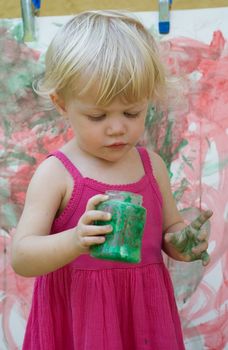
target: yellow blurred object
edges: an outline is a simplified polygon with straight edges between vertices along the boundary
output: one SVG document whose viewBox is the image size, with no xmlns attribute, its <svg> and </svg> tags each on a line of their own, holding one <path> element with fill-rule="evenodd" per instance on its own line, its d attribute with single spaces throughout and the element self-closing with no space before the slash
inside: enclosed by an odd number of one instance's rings
<svg viewBox="0 0 228 350">
<path fill-rule="evenodd" d="M 85 0 L 78 1 L 74 0 L 69 0 L 65 1 L 61 0 L 42 0 L 42 3 L 40 15 L 43 16 L 51 16 L 70 15 L 82 11 L 90 9 L 126 9 L 132 11 L 154 11 L 158 9 L 157 0 L 146 0 L 142 1 L 134 0 Z M 199 8 L 222 7 L 228 7 L 228 0 L 173 0 L 172 10 L 180 9 Z M 21 17 L 20 1 L 10 0 L 6 1 L 4 0 L 0 0 L 0 18 L 12 18 Z"/>
</svg>

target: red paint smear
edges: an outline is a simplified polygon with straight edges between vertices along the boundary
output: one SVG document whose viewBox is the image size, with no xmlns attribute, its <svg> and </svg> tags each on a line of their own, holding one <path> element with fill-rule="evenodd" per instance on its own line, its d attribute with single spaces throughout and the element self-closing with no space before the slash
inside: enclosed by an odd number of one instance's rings
<svg viewBox="0 0 228 350">
<path fill-rule="evenodd" d="M 216 246 L 211 255 L 211 263 L 205 271 L 205 276 L 194 293 L 181 309 L 181 315 L 183 322 L 185 339 L 189 341 L 195 337 L 201 342 L 202 349 L 223 350 L 228 343 L 228 315 L 227 311 L 228 289 L 227 271 L 228 265 L 228 246 L 227 199 L 228 177 L 228 142 L 227 138 L 228 122 L 228 54 L 225 48 L 227 44 L 220 31 L 214 33 L 213 40 L 209 46 L 196 41 L 187 39 L 176 39 L 166 44 L 170 49 L 168 61 L 174 74 L 182 75 L 191 73 L 191 76 L 185 75 L 185 82 L 188 87 L 187 97 L 189 109 L 186 114 L 188 125 L 194 125 L 194 131 L 184 130 L 182 137 L 188 140 L 188 145 L 180 152 L 178 161 L 183 167 L 180 179 L 186 177 L 189 182 L 189 186 L 180 203 L 180 207 L 197 207 L 210 208 L 215 212 L 211 221 L 210 241 L 216 241 Z M 201 182 L 202 174 L 202 166 L 205 162 L 206 156 L 212 142 L 216 147 L 219 165 L 218 180 L 216 184 L 216 188 Z M 221 264 L 221 284 L 212 289 L 214 272 L 216 281 L 216 272 L 212 271 L 218 263 Z M 192 168 L 182 162 L 182 156 L 188 157 L 191 161 Z M 209 285 L 206 278 L 211 272 L 212 280 Z M 194 82 L 194 76 L 197 72 L 198 81 Z M 197 325 L 197 318 L 201 318 L 200 325 Z M 216 165 L 211 162 L 211 168 Z M 203 297 L 204 303 L 200 303 Z M 213 314 L 215 318 L 209 318 Z"/>
</svg>

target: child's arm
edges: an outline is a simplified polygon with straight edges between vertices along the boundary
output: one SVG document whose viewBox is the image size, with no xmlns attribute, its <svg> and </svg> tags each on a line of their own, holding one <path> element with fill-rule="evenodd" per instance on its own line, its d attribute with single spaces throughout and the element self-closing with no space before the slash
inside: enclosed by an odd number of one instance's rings
<svg viewBox="0 0 228 350">
<path fill-rule="evenodd" d="M 95 210 L 95 205 L 102 201 L 107 199 L 107 196 L 99 195 L 92 197 L 88 202 L 86 210 L 79 221 L 77 226 L 71 229 L 55 234 L 49 235 L 53 221 L 64 197 L 66 189 L 65 182 L 67 175 L 61 164 L 51 157 L 41 164 L 34 175 L 28 188 L 24 209 L 21 217 L 13 240 L 12 249 L 12 265 L 16 273 L 27 277 L 41 275 L 55 270 L 65 265 L 73 260 L 80 255 L 89 252 L 89 247 L 93 244 L 103 243 L 105 239 L 102 235 L 112 231 L 110 225 L 98 226 L 92 225 L 93 220 L 109 220 L 108 213 L 106 213 Z"/>
<path fill-rule="evenodd" d="M 191 224 L 187 226 L 177 209 L 175 201 L 172 194 L 168 173 L 164 161 L 156 154 L 150 151 L 151 157 L 151 161 L 154 171 L 163 199 L 163 231 L 164 235 L 163 244 L 163 249 L 165 253 L 175 260 L 184 261 L 191 261 L 201 259 L 204 265 L 209 264 L 209 257 L 206 251 L 208 247 L 207 234 L 205 231 L 200 231 L 201 227 L 208 219 L 213 214 L 209 211 L 203 214 Z"/>
</svg>

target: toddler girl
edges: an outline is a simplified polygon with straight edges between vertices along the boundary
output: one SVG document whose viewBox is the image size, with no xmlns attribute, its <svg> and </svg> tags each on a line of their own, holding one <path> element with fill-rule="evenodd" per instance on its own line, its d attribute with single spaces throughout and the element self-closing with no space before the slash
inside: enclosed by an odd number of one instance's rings
<svg viewBox="0 0 228 350">
<path fill-rule="evenodd" d="M 27 277 L 36 276 L 32 305 L 24 340 L 23 350 L 183 350 L 184 346 L 179 318 L 169 275 L 162 258 L 162 249 L 172 258 L 184 261 L 202 259 L 204 266 L 210 261 L 206 250 L 208 245 L 206 234 L 199 229 L 212 213 L 204 213 L 187 227 L 178 211 L 172 195 L 169 180 L 164 162 L 157 154 L 137 145 L 144 131 L 145 119 L 150 102 L 156 104 L 165 89 L 166 77 L 154 39 L 141 23 L 130 15 L 116 11 L 89 11 L 77 15 L 61 28 L 47 50 L 45 75 L 36 88 L 40 94 L 50 99 L 60 114 L 68 120 L 74 133 L 74 138 L 50 155 L 37 169 L 29 185 L 24 208 L 13 242 L 12 251 L 12 265 L 16 273 Z M 113 228 L 108 223 L 102 226 L 94 225 L 95 220 L 110 221 L 110 214 L 95 209 L 97 204 L 108 199 L 105 190 L 119 190 L 132 192 L 143 196 L 143 205 L 148 211 L 143 237 L 141 262 L 137 264 L 95 259 L 89 255 L 90 247 L 95 244 L 102 244 Z"/>
</svg>

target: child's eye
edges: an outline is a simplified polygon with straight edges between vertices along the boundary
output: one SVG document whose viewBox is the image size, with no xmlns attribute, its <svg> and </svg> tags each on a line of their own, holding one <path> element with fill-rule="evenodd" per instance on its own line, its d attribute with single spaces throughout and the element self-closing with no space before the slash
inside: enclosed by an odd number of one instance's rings
<svg viewBox="0 0 228 350">
<path fill-rule="evenodd" d="M 88 116 L 90 115 L 86 116 L 91 120 L 97 122 L 105 119 L 106 115 L 104 114 L 105 115 L 95 116 Z"/>
<path fill-rule="evenodd" d="M 138 117 L 140 113 L 138 112 L 134 113 L 124 112 L 124 115 L 129 118 L 137 118 Z"/>
</svg>

